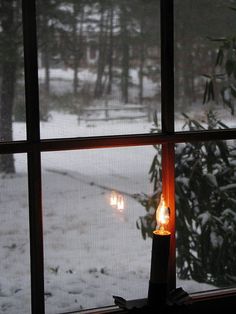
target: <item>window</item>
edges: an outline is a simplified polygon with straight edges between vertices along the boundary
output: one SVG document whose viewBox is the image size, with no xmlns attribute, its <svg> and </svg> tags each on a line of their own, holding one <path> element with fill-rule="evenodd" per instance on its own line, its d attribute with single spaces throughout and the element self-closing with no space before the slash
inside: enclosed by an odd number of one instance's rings
<svg viewBox="0 0 236 314">
<path fill-rule="evenodd" d="M 176 285 L 176 261 L 182 265 L 181 276 L 191 277 L 191 269 L 181 261 L 183 257 L 179 241 L 183 228 L 175 220 L 175 205 L 179 205 L 177 219 L 181 222 L 182 209 L 177 200 L 175 204 L 175 188 L 182 189 L 183 199 L 192 195 L 184 185 L 191 180 L 181 167 L 175 170 L 175 164 L 183 146 L 189 148 L 181 160 L 191 163 L 197 150 L 194 145 L 203 145 L 202 154 L 206 153 L 206 146 L 210 143 L 222 157 L 222 164 L 215 165 L 211 177 L 205 170 L 211 154 L 201 160 L 199 181 L 214 187 L 216 175 L 220 175 L 219 195 L 213 193 L 209 198 L 213 207 L 215 195 L 219 204 L 229 195 L 231 203 L 224 208 L 221 228 L 235 228 L 230 223 L 235 214 L 230 206 L 235 203 L 235 184 L 227 183 L 230 173 L 223 173 L 226 161 L 222 150 L 217 143 L 228 143 L 235 150 L 235 119 L 231 121 L 230 128 L 223 127 L 207 129 L 206 124 L 201 127 L 199 117 L 190 117 L 193 107 L 192 101 L 187 104 L 189 110 L 185 113 L 191 130 L 181 130 L 177 122 L 182 103 L 196 91 L 194 97 L 198 97 L 199 73 L 195 82 L 189 73 L 200 69 L 189 69 L 195 54 L 202 57 L 204 49 L 203 34 L 185 34 L 197 41 L 191 43 L 194 48 L 191 56 L 187 55 L 187 49 L 183 49 L 186 38 L 179 35 L 187 26 L 180 21 L 190 22 L 189 16 L 203 10 L 205 2 L 164 0 L 132 3 L 129 7 L 126 0 L 103 7 L 100 1 L 93 1 L 91 5 L 84 5 L 82 1 L 70 1 L 63 5 L 53 0 L 45 7 L 44 1 L 4 1 L 0 4 L 4 16 L 0 25 L 0 44 L 6 58 L 0 61 L 1 109 L 7 96 L 13 111 L 12 87 L 5 82 L 12 82 L 11 74 L 17 84 L 15 110 L 4 116 L 1 111 L 1 136 L 0 149 L 1 165 L 6 164 L 11 174 L 15 164 L 20 171 L 12 182 L 10 174 L 1 177 L 1 203 L 4 207 L 3 232 L 1 251 L 6 258 L 0 268 L 4 275 L 5 286 L 0 285 L 0 304 L 2 312 L 18 313 L 24 304 L 25 313 L 49 313 L 78 311 L 84 308 L 107 306 L 107 294 L 111 293 L 110 286 L 118 293 L 126 292 L 126 298 L 142 298 L 149 278 L 149 258 L 141 252 L 150 250 L 150 242 L 135 243 L 136 229 L 127 234 L 127 229 L 135 224 L 136 216 L 141 214 L 142 208 L 135 199 L 136 193 L 152 191 L 148 183 L 148 169 L 152 159 L 152 145 L 161 145 L 162 189 L 171 211 L 170 230 L 172 234 L 170 255 L 169 286 L 174 289 Z M 234 244 L 224 239 L 215 229 L 219 221 L 216 216 L 209 235 L 212 245 L 209 250 L 212 261 L 222 243 L 229 248 Z M 112 191 L 120 195 L 129 209 L 129 215 L 109 205 L 108 200 Z M 193 236 L 199 234 L 209 221 L 211 206 L 208 211 L 198 217 L 199 226 L 191 215 Z M 16 284 L 10 273 L 8 260 L 16 263 L 17 281 L 30 271 L 24 286 Z M 9 53 L 17 48 L 20 57 L 24 53 L 24 72 L 20 66 L 22 59 L 15 68 Z M 135 284 L 140 279 L 143 285 L 131 293 L 126 284 L 126 272 Z M 11 116 L 21 120 L 17 125 L 17 134 L 13 139 L 11 127 L 4 133 L 3 126 L 12 126 Z M 161 131 L 150 133 L 156 111 Z M 205 275 L 212 281 L 214 273 L 210 268 L 205 274 L 199 266 L 199 282 Z M 200 210 L 199 200 L 192 196 L 190 210 Z M 19 29 L 19 25 L 23 25 L 23 32 L 16 36 L 20 40 L 15 42 L 10 34 Z M 96 267 L 93 262 L 93 253 L 105 249 L 107 254 L 96 256 Z M 211 80 L 208 76 L 207 97 L 212 100 Z M 96 56 L 92 63 L 86 60 L 92 47 Z M 230 264 L 219 266 L 233 278 Z M 104 267 L 104 260 L 109 258 L 109 251 L 112 256 L 110 267 Z M 97 120 L 102 121 L 103 129 L 96 129 Z M 110 226 L 106 234 L 102 233 L 104 223 Z M 148 266 L 138 274 L 140 263 Z M 116 128 L 116 119 L 121 120 L 121 127 Z M 18 269 L 18 254 L 23 265 Z M 71 127 L 76 121 L 78 133 Z M 193 263 L 199 258 L 194 251 Z M 92 287 L 102 295 L 90 292 Z M 63 161 L 66 167 L 56 167 Z M 203 300 L 199 293 L 194 299 Z M 12 71 L 3 70 L 7 64 Z M 25 97 L 21 93 L 25 84 Z M 224 102 L 226 106 L 228 98 L 224 95 Z M 31 306 L 28 293 L 31 289 Z M 26 186 L 26 171 L 28 180 L 28 190 Z M 9 209 L 9 202 L 16 198 Z M 198 129 L 191 128 L 194 122 Z M 197 45 L 200 41 L 201 45 L 199 52 Z M 211 60 L 210 50 L 206 53 Z M 155 25 L 155 32 L 149 32 Z M 218 296 L 224 293 L 218 289 Z M 15 229 L 21 230 L 16 236 Z M 217 1 L 207 1 L 212 5 Z M 72 194 L 76 201 L 71 202 Z M 190 246 L 189 253 L 195 249 Z M 81 295 L 85 303 L 80 302 Z M 131 242 L 133 249 L 128 248 Z"/>
</svg>

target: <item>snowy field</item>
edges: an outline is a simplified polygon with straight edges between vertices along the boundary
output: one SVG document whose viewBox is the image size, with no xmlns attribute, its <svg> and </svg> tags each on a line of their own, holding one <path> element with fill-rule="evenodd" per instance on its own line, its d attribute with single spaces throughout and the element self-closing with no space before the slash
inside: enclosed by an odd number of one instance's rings
<svg viewBox="0 0 236 314">
<path fill-rule="evenodd" d="M 148 172 L 155 150 L 150 146 L 141 147 L 42 153 L 44 241 L 45 259 L 45 289 L 46 313 L 54 314 L 81 309 L 99 307 L 113 304 L 113 295 L 118 295 L 128 299 L 143 298 L 147 296 L 150 267 L 151 239 L 144 241 L 141 236 L 141 232 L 136 228 L 136 222 L 139 216 L 144 215 L 144 208 L 132 197 L 136 193 L 148 193 L 152 191 L 148 177 Z M 25 154 L 17 154 L 15 158 L 17 174 L 13 176 L 0 178 L 1 227 L 0 232 L 1 237 L 0 250 L 1 261 L 0 266 L 0 313 L 15 314 L 21 314 L 30 313 L 29 240 L 28 219 L 27 182 L 27 167 Z M 76 115 L 69 115 L 52 112 L 52 120 L 41 124 L 41 133 L 43 137 L 61 137 L 65 132 L 71 136 L 81 135 L 86 125 L 78 124 Z M 109 200 L 112 191 L 116 191 L 123 195 L 125 204 L 125 209 L 120 211 L 110 205 Z M 190 281 L 182 282 L 178 281 L 178 286 L 184 287 L 188 292 L 208 290 L 213 287 Z M 143 128 L 143 132 L 148 132 L 151 125 L 147 122 L 142 122 L 141 126 L 135 122 L 125 125 L 127 131 Z M 25 129 L 23 123 L 14 123 L 14 135 L 15 139 L 24 137 Z M 103 132 L 107 126 L 96 124 L 94 132 Z M 68 124 L 67 130 L 57 128 L 60 123 Z M 112 127 L 119 129 L 122 125 L 113 123 Z"/>
<path fill-rule="evenodd" d="M 47 314 L 65 313 L 69 311 L 113 305 L 113 295 L 118 295 L 127 299 L 143 298 L 147 296 L 150 267 L 151 239 L 143 240 L 140 231 L 136 226 L 136 220 L 145 214 L 145 209 L 133 198 L 136 193 L 152 193 L 152 187 L 149 182 L 148 172 L 154 153 L 153 146 L 42 153 L 42 176 L 45 270 L 45 301 Z M 1 176 L 0 183 L 1 224 L 0 233 L 1 237 L 0 248 L 1 261 L 0 266 L 0 313 L 15 314 L 30 313 L 30 278 L 27 179 L 27 162 L 25 154 L 15 155 L 16 172 L 14 176 Z M 50 111 L 50 118 L 48 122 L 41 122 L 41 138 L 60 138 L 123 134 L 148 133 L 153 125 L 146 119 L 103 121 L 85 121 L 82 116 L 78 124 L 78 115 L 54 111 Z M 51 73 L 51 87 L 56 94 L 71 92 L 73 71 L 53 69 Z M 177 284 L 189 292 L 202 291 L 213 289 L 211 286 L 191 281 L 181 281 L 177 280 Z M 108 204 L 112 190 L 124 196 L 124 210 L 119 210 Z M 161 87 L 145 77 L 144 85 L 145 97 L 152 97 Z M 25 124 L 15 122 L 13 128 L 15 141 L 27 138 Z M 94 82 L 95 74 L 87 70 L 79 72 L 79 80 L 85 82 Z M 197 112 L 194 108 L 194 116 L 201 122 L 205 112 L 208 108 L 204 106 Z M 230 126 L 235 127 L 235 119 L 224 115 L 224 121 Z M 123 105 L 117 98 L 109 101 L 109 108 Z M 176 120 L 176 130 L 181 130 L 184 123 L 178 116 Z M 137 73 L 131 70 L 132 82 L 137 84 Z M 39 74 L 40 81 L 44 79 L 44 72 L 40 69 Z M 135 103 L 129 103 L 129 108 L 135 107 Z M 135 113 L 124 111 L 126 115 Z M 193 108 L 189 108 L 190 116 Z M 157 109 L 159 121 L 160 113 Z M 96 103 L 96 108 L 101 104 Z M 121 114 L 117 110 L 116 115 Z"/>
</svg>

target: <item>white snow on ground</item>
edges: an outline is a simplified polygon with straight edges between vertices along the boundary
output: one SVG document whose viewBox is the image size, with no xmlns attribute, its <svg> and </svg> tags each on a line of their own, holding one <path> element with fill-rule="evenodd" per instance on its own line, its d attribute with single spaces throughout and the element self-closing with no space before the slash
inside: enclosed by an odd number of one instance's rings
<svg viewBox="0 0 236 314">
<path fill-rule="evenodd" d="M 143 240 L 140 231 L 135 227 L 138 217 L 145 214 L 145 210 L 131 195 L 142 192 L 148 193 L 152 191 L 148 178 L 148 172 L 154 152 L 152 146 L 138 147 L 62 152 L 51 152 L 42 154 L 44 242 L 45 256 L 45 289 L 46 313 L 50 314 L 109 305 L 113 304 L 113 295 L 118 295 L 128 299 L 142 298 L 147 296 L 150 267 L 151 239 Z M 30 280 L 28 214 L 27 187 L 27 167 L 25 154 L 17 154 L 15 158 L 17 174 L 11 177 L 1 177 L 0 184 L 1 224 L 0 234 L 1 238 L 0 247 L 1 262 L 0 267 L 0 313 L 15 314 L 24 314 L 30 312 Z M 65 135 L 74 136 L 82 135 L 84 125 L 78 126 L 77 117 L 53 112 L 51 121 L 41 124 L 41 132 L 43 137 L 60 137 Z M 125 201 L 125 208 L 122 213 L 109 205 L 109 197 L 112 189 L 123 194 Z M 209 290 L 213 287 L 191 281 L 178 281 L 178 285 L 189 291 Z M 14 129 L 15 140 L 24 134 L 24 124 L 15 122 Z M 108 126 L 104 125 L 94 127 L 98 133 L 102 133 Z M 57 129 L 63 119 L 68 129 Z M 136 127 L 136 123 L 126 125 L 127 129 Z M 143 131 L 147 132 L 148 125 L 143 122 Z M 118 130 L 122 127 L 113 123 L 112 127 Z"/>
<path fill-rule="evenodd" d="M 52 80 L 54 79 L 69 80 L 70 82 L 73 80 L 73 76 L 74 74 L 73 70 L 69 68 L 67 69 L 61 69 L 57 68 L 59 69 L 50 69 L 50 77 Z M 96 74 L 92 72 L 87 69 L 84 69 L 79 72 L 79 78 L 80 80 L 94 82 L 96 79 Z M 39 79 L 44 79 L 45 75 L 45 69 L 42 68 L 38 70 L 38 75 Z"/>
</svg>

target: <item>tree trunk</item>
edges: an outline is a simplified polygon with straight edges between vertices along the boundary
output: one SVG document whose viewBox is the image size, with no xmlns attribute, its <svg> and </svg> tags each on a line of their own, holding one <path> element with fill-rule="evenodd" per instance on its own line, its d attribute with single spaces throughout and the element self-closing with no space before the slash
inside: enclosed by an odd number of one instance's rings
<svg viewBox="0 0 236 314">
<path fill-rule="evenodd" d="M 15 93 L 16 79 L 17 61 L 17 56 L 18 58 L 16 43 L 14 40 L 15 31 L 14 10 L 14 0 L 8 1 L 3 1 L 2 5 L 5 19 L 2 22 L 2 30 L 4 45 L 2 53 L 3 54 L 2 65 L 2 79 L 0 101 L 0 135 L 1 141 L 13 141 L 12 118 L 14 101 Z M 8 155 L 0 155 L 0 172 L 9 173 L 14 173 L 15 171 L 14 161 L 13 154 Z"/>
<path fill-rule="evenodd" d="M 110 17 L 109 26 L 110 30 L 109 31 L 109 45 L 108 62 L 108 82 L 107 93 L 110 94 L 112 93 L 113 75 L 113 56 L 114 50 L 113 25 L 113 18 L 114 14 L 113 9 L 113 4 L 111 4 L 110 10 L 110 14 L 109 19 Z"/>
<path fill-rule="evenodd" d="M 43 98 L 41 99 L 40 106 L 40 119 L 44 121 L 46 121 L 48 117 L 48 105 L 50 93 L 50 43 L 50 39 L 48 35 L 49 30 L 48 29 L 48 17 L 45 15 L 43 15 L 43 30 L 44 28 L 43 35 L 43 46 L 42 50 L 43 56 L 43 60 L 44 64 L 43 65 L 45 69 L 44 90 Z"/>
<path fill-rule="evenodd" d="M 82 57 L 83 45 L 83 33 L 84 13 L 84 9 L 83 5 L 74 2 L 73 19 L 72 31 L 73 49 L 73 69 L 74 73 L 73 78 L 73 93 L 75 97 L 78 93 L 78 91 L 79 81 L 78 76 L 80 64 L 80 61 Z M 80 20 L 79 33 L 79 37 L 78 39 L 77 29 L 77 25 L 78 23 L 77 18 L 79 14 L 80 12 Z"/>
<path fill-rule="evenodd" d="M 103 79 L 106 62 L 106 47 L 107 33 L 104 26 L 105 18 L 104 8 L 102 2 L 101 4 L 101 8 L 100 13 L 101 15 L 100 19 L 99 34 L 99 48 L 98 46 L 99 51 L 99 55 L 97 69 L 97 75 L 95 87 L 94 96 L 98 98 L 102 96 L 103 92 Z"/>
<path fill-rule="evenodd" d="M 129 89 L 129 63 L 130 59 L 129 52 L 129 46 L 128 29 L 127 24 L 128 22 L 127 9 L 124 3 L 121 3 L 121 14 L 120 18 L 121 28 L 121 33 L 122 53 L 122 61 L 121 68 L 122 66 L 121 73 L 121 86 L 122 98 L 124 102 L 124 103 L 128 103 L 129 97 L 129 93 L 128 95 Z"/>
<path fill-rule="evenodd" d="M 140 46 L 140 53 L 139 70 L 139 103 L 142 104 L 143 102 L 143 86 L 144 68 L 145 55 L 144 46 L 144 17 L 142 13 L 141 17 L 140 26 L 140 41 L 141 39 Z"/>
</svg>

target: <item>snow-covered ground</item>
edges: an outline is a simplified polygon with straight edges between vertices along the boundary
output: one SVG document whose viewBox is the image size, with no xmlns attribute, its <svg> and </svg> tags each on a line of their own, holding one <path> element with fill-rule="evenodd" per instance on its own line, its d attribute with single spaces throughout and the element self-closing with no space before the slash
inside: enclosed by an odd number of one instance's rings
<svg viewBox="0 0 236 314">
<path fill-rule="evenodd" d="M 145 210 L 132 196 L 137 193 L 152 193 L 152 187 L 149 182 L 148 171 L 155 151 L 151 146 L 139 147 L 42 153 L 42 171 L 45 272 L 45 298 L 47 314 L 63 313 L 68 311 L 105 306 L 113 304 L 113 295 L 119 295 L 127 299 L 143 298 L 147 296 L 150 267 L 151 239 L 144 241 L 136 225 L 137 218 L 145 214 Z M 15 161 L 17 174 L 0 178 L 0 204 L 1 208 L 0 249 L 0 313 L 15 314 L 30 313 L 30 276 L 27 177 L 27 163 L 26 154 L 16 154 Z M 121 134 L 149 133 L 153 123 L 146 120 L 86 121 L 82 119 L 78 122 L 78 115 L 54 111 L 50 112 L 49 122 L 41 122 L 41 138 L 61 138 Z M 71 91 L 73 74 L 71 70 L 53 69 L 51 73 L 51 86 L 57 94 Z M 177 281 L 178 285 L 190 292 L 209 290 L 215 287 L 191 281 Z M 125 210 L 118 210 L 108 203 L 112 190 L 124 196 Z M 25 124 L 16 122 L 13 129 L 15 141 L 27 138 Z M 146 96 L 153 96 L 161 86 L 145 78 L 144 85 Z M 79 81 L 94 82 L 95 76 L 91 71 L 85 70 L 79 73 Z M 201 122 L 206 106 L 200 110 L 188 109 Z M 176 114 L 176 130 L 181 130 L 184 123 Z M 118 98 L 109 101 L 109 106 L 122 106 Z M 130 71 L 133 84 L 137 84 L 137 72 Z M 235 127 L 235 119 L 230 120 L 226 117 L 229 126 Z M 39 70 L 40 81 L 44 79 L 44 70 Z M 130 103 L 129 108 L 137 105 Z M 105 105 L 96 103 L 96 107 Z M 158 117 L 160 122 L 160 111 Z"/>
<path fill-rule="evenodd" d="M 151 239 L 144 241 L 136 225 L 137 218 L 145 213 L 144 208 L 132 197 L 136 193 L 147 193 L 152 191 L 149 181 L 148 172 L 154 153 L 152 146 L 139 147 L 42 153 L 42 168 L 44 239 L 45 261 L 45 289 L 46 313 L 54 314 L 86 308 L 98 307 L 113 304 L 113 295 L 118 295 L 128 299 L 142 298 L 147 296 L 150 267 Z M 0 233 L 1 237 L 0 250 L 1 261 L 0 266 L 0 313 L 15 314 L 24 314 L 30 312 L 30 284 L 29 243 L 27 187 L 27 167 L 25 154 L 16 154 L 15 158 L 17 174 L 13 176 L 2 177 L 0 181 L 1 225 Z M 82 134 L 85 124 L 78 125 L 77 116 L 52 112 L 52 120 L 41 124 L 41 133 L 43 137 L 77 136 Z M 123 195 L 125 204 L 124 210 L 120 211 L 110 205 L 108 200 L 113 190 Z M 212 287 L 191 281 L 178 282 L 178 286 L 182 286 L 189 292 L 212 289 Z M 23 123 L 14 123 L 14 139 L 23 138 L 25 131 Z M 98 134 L 102 133 L 107 126 L 97 124 L 93 127 Z M 143 128 L 143 132 L 148 132 L 150 125 L 144 122 L 137 129 Z M 127 130 L 137 128 L 136 122 L 126 125 Z M 63 122 L 67 125 L 66 129 L 58 128 L 58 124 Z M 112 128 L 122 129 L 121 125 L 113 122 Z"/>
</svg>

